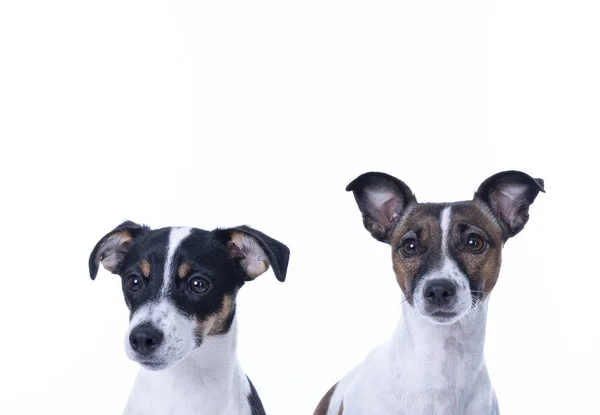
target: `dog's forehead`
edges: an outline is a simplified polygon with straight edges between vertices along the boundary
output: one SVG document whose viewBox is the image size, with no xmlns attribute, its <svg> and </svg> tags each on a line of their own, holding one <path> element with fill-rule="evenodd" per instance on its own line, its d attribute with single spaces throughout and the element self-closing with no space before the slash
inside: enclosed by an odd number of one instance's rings
<svg viewBox="0 0 600 415">
<path fill-rule="evenodd" d="M 443 211 L 449 204 L 445 203 L 418 203 L 408 211 L 408 214 L 403 222 L 414 223 L 421 221 L 428 221 L 426 222 L 435 221 L 440 221 L 441 215 Z"/>
<path fill-rule="evenodd" d="M 423 231 L 428 234 L 435 233 L 439 233 L 441 216 L 444 209 L 449 205 L 442 203 L 420 203 L 411 206 L 396 226 L 392 239 L 392 244 L 398 243 L 403 236 L 405 234 L 410 231 Z"/>
<path fill-rule="evenodd" d="M 138 252 L 147 254 L 154 252 L 165 254 L 172 243 L 177 243 L 177 250 L 183 249 L 192 252 L 201 252 L 203 248 L 213 248 L 217 245 L 212 232 L 196 228 L 190 228 L 189 233 L 185 237 L 180 240 L 173 240 L 172 233 L 179 228 L 167 227 L 148 231 L 140 240 L 136 241 L 135 248 Z"/>
<path fill-rule="evenodd" d="M 140 249 L 164 248 L 168 245 L 170 232 L 171 228 L 159 228 L 161 229 L 151 230 L 144 234 L 142 238 L 136 241 L 136 247 Z"/>
<path fill-rule="evenodd" d="M 457 202 L 452 205 L 451 221 L 478 227 L 493 237 L 502 238 L 501 227 L 487 206 L 475 200 L 473 201 Z"/>
<path fill-rule="evenodd" d="M 180 251 L 184 252 L 188 255 L 200 255 L 208 251 L 221 250 L 225 250 L 225 244 L 215 238 L 214 233 L 212 232 L 196 228 L 191 228 L 189 235 L 184 239 L 181 242 L 179 246 Z"/>
<path fill-rule="evenodd" d="M 437 233 L 441 230 L 442 213 L 448 208 L 450 208 L 450 214 L 449 219 L 451 224 L 461 224 L 475 226 L 490 234 L 490 236 L 501 238 L 501 229 L 495 218 L 484 204 L 474 200 L 472 201 L 463 201 L 448 203 L 419 203 L 412 206 L 401 219 L 397 225 L 394 234 L 393 241 L 396 242 L 408 231 L 418 229 L 423 229 L 430 232 Z"/>
<path fill-rule="evenodd" d="M 215 236 L 214 232 L 196 228 L 184 228 L 168 227 L 149 231 L 136 240 L 127 258 L 123 268 L 124 273 L 129 272 L 132 267 L 140 267 L 144 276 L 157 275 L 163 276 L 166 271 L 168 276 L 177 271 L 182 264 L 186 264 L 188 271 L 187 276 L 192 270 L 191 264 L 195 264 L 199 267 L 207 267 L 221 270 L 229 257 L 226 244 Z"/>
<path fill-rule="evenodd" d="M 229 252 L 224 242 L 215 237 L 215 233 L 199 229 L 192 229 L 187 237 L 181 241 L 174 254 L 174 261 L 184 263 L 194 263 L 202 267 L 207 266 L 218 270 L 229 263 Z"/>
</svg>

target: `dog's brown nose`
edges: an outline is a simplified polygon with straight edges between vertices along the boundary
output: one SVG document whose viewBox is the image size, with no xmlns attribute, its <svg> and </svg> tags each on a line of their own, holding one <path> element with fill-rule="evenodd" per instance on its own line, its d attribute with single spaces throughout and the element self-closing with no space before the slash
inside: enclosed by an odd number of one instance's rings
<svg viewBox="0 0 600 415">
<path fill-rule="evenodd" d="M 139 354 L 145 356 L 149 355 L 159 347 L 162 341 L 164 336 L 162 332 L 150 324 L 143 324 L 134 328 L 130 333 L 129 340 L 131 347 Z"/>
<path fill-rule="evenodd" d="M 440 307 L 445 306 L 449 303 L 456 294 L 456 290 L 455 285 L 452 281 L 443 279 L 437 279 L 429 282 L 425 288 L 424 293 L 426 299 L 432 304 Z"/>
</svg>

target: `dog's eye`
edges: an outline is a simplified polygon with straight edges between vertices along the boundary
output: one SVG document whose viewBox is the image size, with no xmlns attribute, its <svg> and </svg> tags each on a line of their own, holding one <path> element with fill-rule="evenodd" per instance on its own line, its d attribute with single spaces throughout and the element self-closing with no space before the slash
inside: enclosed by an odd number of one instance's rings
<svg viewBox="0 0 600 415">
<path fill-rule="evenodd" d="M 401 246 L 400 249 L 401 252 L 404 256 L 409 257 L 416 255 L 418 252 L 418 246 L 416 240 L 415 240 L 411 238 L 404 241 Z"/>
<path fill-rule="evenodd" d="M 128 290 L 133 292 L 141 290 L 143 287 L 143 283 L 141 277 L 135 274 L 132 274 L 127 277 L 126 286 Z"/>
<path fill-rule="evenodd" d="M 207 279 L 200 277 L 196 277 L 189 280 L 188 287 L 189 291 L 196 294 L 201 294 L 205 292 L 209 289 L 210 285 L 209 281 Z"/>
<path fill-rule="evenodd" d="M 485 246 L 485 241 L 479 236 L 475 234 L 471 234 L 467 237 L 466 246 L 466 247 L 470 252 L 475 253 L 481 253 L 484 249 L 486 245 Z"/>
</svg>

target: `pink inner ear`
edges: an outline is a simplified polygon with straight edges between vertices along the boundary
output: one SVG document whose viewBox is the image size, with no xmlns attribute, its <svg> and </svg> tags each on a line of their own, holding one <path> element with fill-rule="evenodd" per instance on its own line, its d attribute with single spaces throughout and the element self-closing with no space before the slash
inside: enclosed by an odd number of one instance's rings
<svg viewBox="0 0 600 415">
<path fill-rule="evenodd" d="M 252 279 L 264 273 L 268 269 L 269 263 L 265 253 L 256 242 L 250 237 L 241 233 L 234 233 L 231 240 L 228 245 L 229 251 L 232 258 L 240 259 L 240 263 L 250 278 Z"/>
<path fill-rule="evenodd" d="M 234 242 L 229 243 L 229 250 L 231 259 L 232 258 L 237 258 L 241 259 L 245 258 L 246 255 L 242 252 L 241 248 Z"/>
<path fill-rule="evenodd" d="M 367 196 L 372 204 L 379 212 L 380 218 L 379 216 L 378 222 L 385 227 L 398 217 L 398 209 L 401 202 L 399 196 L 394 193 L 384 189 L 377 189 L 375 190 L 367 191 Z"/>
<path fill-rule="evenodd" d="M 512 221 L 518 212 L 516 211 L 520 205 L 520 201 L 527 190 L 527 185 L 516 185 L 512 184 L 497 188 L 496 198 L 498 205 L 498 209 L 506 219 Z"/>
<path fill-rule="evenodd" d="M 398 218 L 398 201 L 397 197 L 394 196 L 383 204 L 382 207 L 382 212 L 385 217 L 390 223 L 394 221 L 394 220 Z"/>
<path fill-rule="evenodd" d="M 132 242 L 132 237 L 127 231 L 123 231 L 114 234 L 107 238 L 99 252 L 99 256 L 98 259 L 101 263 L 108 271 L 113 272 L 115 271 L 118 265 L 124 258 L 126 252 L 129 246 Z"/>
</svg>

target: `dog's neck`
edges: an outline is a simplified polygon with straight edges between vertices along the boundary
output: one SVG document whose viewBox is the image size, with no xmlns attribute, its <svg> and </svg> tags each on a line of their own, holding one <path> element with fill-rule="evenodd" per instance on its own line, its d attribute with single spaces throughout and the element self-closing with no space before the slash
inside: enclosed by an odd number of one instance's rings
<svg viewBox="0 0 600 415">
<path fill-rule="evenodd" d="M 401 367 L 397 369 L 401 372 L 410 371 L 421 371 L 425 379 L 435 377 L 439 374 L 449 383 L 459 383 L 467 382 L 478 375 L 484 367 L 484 349 L 487 313 L 487 300 L 483 300 L 468 314 L 455 323 L 448 325 L 442 325 L 434 323 L 417 313 L 412 306 L 403 301 L 403 316 L 389 344 L 391 359 Z M 407 368 L 407 362 L 411 362 L 411 369 Z"/>
<path fill-rule="evenodd" d="M 173 370 L 188 372 L 195 376 L 206 376 L 214 373 L 221 374 L 230 370 L 237 365 L 237 334 L 238 330 L 237 325 L 237 320 L 235 317 L 228 332 L 221 335 L 213 336 L 205 336 L 201 346 L 195 350 L 186 358 L 177 364 L 173 366 Z"/>
<path fill-rule="evenodd" d="M 411 306 L 403 301 L 403 317 L 399 325 L 399 333 L 403 339 L 402 341 L 404 346 L 412 348 L 417 352 L 426 352 L 429 347 L 435 347 L 440 344 L 445 344 L 449 339 L 453 339 L 458 342 L 468 347 L 474 353 L 482 354 L 485 340 L 487 313 L 487 308 L 488 304 L 486 299 L 481 302 L 466 315 L 456 322 L 448 325 L 437 324 L 422 316 Z"/>
</svg>

